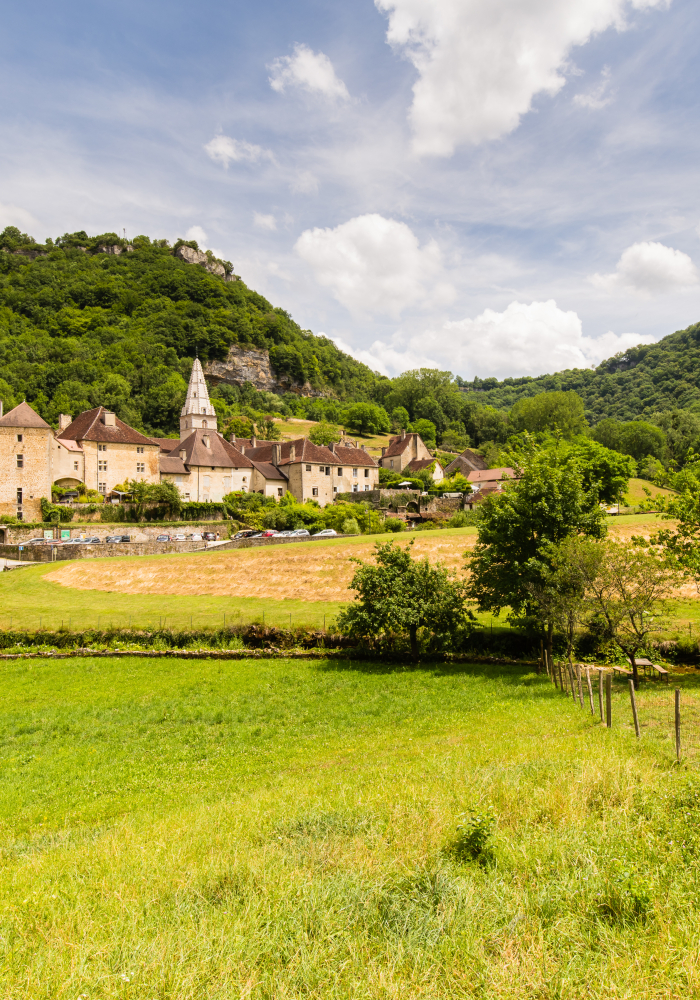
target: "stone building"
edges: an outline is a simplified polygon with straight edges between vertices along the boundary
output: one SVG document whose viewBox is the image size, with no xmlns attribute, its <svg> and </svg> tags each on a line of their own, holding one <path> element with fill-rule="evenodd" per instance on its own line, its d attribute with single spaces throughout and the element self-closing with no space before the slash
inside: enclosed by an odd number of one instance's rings
<svg viewBox="0 0 700 1000">
<path fill-rule="evenodd" d="M 151 438 L 160 448 L 159 466 L 161 479 L 175 483 L 187 502 L 220 502 L 225 495 L 233 491 L 252 491 L 254 464 L 218 432 L 216 412 L 210 401 L 208 390 L 200 362 L 195 358 L 185 401 L 180 415 L 180 440 Z"/>
<path fill-rule="evenodd" d="M 51 498 L 51 477 L 53 430 L 25 401 L 3 416 L 0 404 L 0 487 L 0 515 L 16 517 L 20 520 L 37 521 L 42 519 L 40 501 L 42 497 Z"/>
<path fill-rule="evenodd" d="M 159 448 L 153 441 L 122 421 L 113 413 L 100 406 L 82 413 L 66 427 L 58 431 L 54 448 L 63 447 L 74 467 L 73 472 L 83 471 L 82 480 L 88 489 L 94 489 L 105 496 L 128 479 L 156 483 L 160 482 L 159 457 Z M 56 451 L 59 471 L 65 471 L 66 459 L 62 452 Z M 76 462 L 80 468 L 75 469 Z"/>
<path fill-rule="evenodd" d="M 399 436 L 391 438 L 388 448 L 382 448 L 382 455 L 379 461 L 380 467 L 402 473 L 411 462 L 420 461 L 432 463 L 433 457 L 419 435 L 415 433 L 407 433 L 404 429 Z"/>
<path fill-rule="evenodd" d="M 447 476 L 450 477 L 459 472 L 467 478 L 470 472 L 487 469 L 487 464 L 482 457 L 478 455 L 470 449 L 466 449 L 451 462 L 447 467 L 445 471 Z"/>
</svg>

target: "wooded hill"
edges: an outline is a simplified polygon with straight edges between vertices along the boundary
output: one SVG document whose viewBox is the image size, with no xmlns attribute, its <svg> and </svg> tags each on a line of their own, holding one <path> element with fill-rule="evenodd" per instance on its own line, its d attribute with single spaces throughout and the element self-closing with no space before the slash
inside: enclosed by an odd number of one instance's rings
<svg viewBox="0 0 700 1000">
<path fill-rule="evenodd" d="M 603 362 L 596 369 L 573 369 L 537 377 L 509 378 L 499 382 L 496 378 L 476 379 L 470 382 L 457 379 L 462 388 L 474 393 L 481 404 L 509 410 L 517 400 L 544 391 L 573 390 L 583 399 L 586 418 L 591 425 L 607 417 L 613 417 L 623 421 L 649 417 L 653 414 L 678 408 L 700 412 L 700 323 L 665 337 L 655 344 L 634 347 Z"/>
</svg>

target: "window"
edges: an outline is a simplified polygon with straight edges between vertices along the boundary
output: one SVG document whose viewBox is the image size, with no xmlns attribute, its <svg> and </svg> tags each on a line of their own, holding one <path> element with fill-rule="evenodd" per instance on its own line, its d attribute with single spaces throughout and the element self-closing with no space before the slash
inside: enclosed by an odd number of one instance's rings
<svg viewBox="0 0 700 1000">
<path fill-rule="evenodd" d="M 331 468 L 330 466 L 326 466 L 325 469 L 325 475 L 330 476 L 331 472 Z"/>
<path fill-rule="evenodd" d="M 316 497 L 317 495 L 318 497 L 318 489 L 317 487 L 313 487 L 312 490 L 312 496 Z"/>
<path fill-rule="evenodd" d="M 17 454 L 16 457 L 16 467 L 21 469 L 22 467 L 23 469 L 23 454 Z"/>
<path fill-rule="evenodd" d="M 343 475 L 343 470 L 340 466 L 337 470 L 337 474 L 339 477 Z"/>
<path fill-rule="evenodd" d="M 319 471 L 322 473 L 324 473 L 325 466 L 319 466 Z"/>
<path fill-rule="evenodd" d="M 144 454 L 144 447 L 142 446 L 137 446 L 136 452 L 138 453 L 136 454 Z"/>
<path fill-rule="evenodd" d="M 242 480 L 244 483 L 247 482 L 247 478 L 248 477 L 244 476 L 243 475 Z"/>
<path fill-rule="evenodd" d="M 202 428 L 208 428 L 208 422 L 205 420 L 203 420 L 202 423 Z M 207 448 L 208 447 L 208 443 L 206 443 Z"/>
<path fill-rule="evenodd" d="M 358 484 L 353 484 L 352 492 L 357 492 L 359 491 L 359 487 Z"/>
<path fill-rule="evenodd" d="M 98 444 L 98 451 L 100 452 L 104 452 L 108 449 L 107 448 L 106 444 Z"/>
<path fill-rule="evenodd" d="M 338 492 L 338 487 L 333 487 L 333 493 L 337 494 Z"/>
<path fill-rule="evenodd" d="M 357 468 L 353 468 L 352 472 L 353 478 L 357 478 L 358 476 L 358 470 Z"/>
<path fill-rule="evenodd" d="M 17 434 L 17 441 L 18 443 L 22 443 L 23 439 L 23 435 L 21 434 Z"/>
<path fill-rule="evenodd" d="M 105 482 L 98 482 L 98 492 L 102 494 L 106 494 L 107 490 L 107 486 Z"/>
<path fill-rule="evenodd" d="M 283 489 L 281 488 L 277 488 L 277 494 L 279 497 L 283 496 Z"/>
<path fill-rule="evenodd" d="M 204 415 L 206 415 L 206 411 L 207 412 L 205 407 L 202 407 L 201 409 L 201 413 Z M 206 426 L 206 424 L 203 425 Z"/>
<path fill-rule="evenodd" d="M 23 491 L 21 488 L 16 490 L 16 495 L 17 505 L 21 505 L 23 501 Z"/>
<path fill-rule="evenodd" d="M 307 464 L 305 467 L 305 471 L 307 472 L 311 472 L 312 470 L 312 468 L 310 464 Z"/>
<path fill-rule="evenodd" d="M 364 476 L 365 478 L 369 478 L 369 471 L 371 471 L 367 468 L 365 468 L 364 472 Z"/>
<path fill-rule="evenodd" d="M 17 520 L 22 521 L 23 519 L 23 513 L 21 509 L 18 509 L 16 514 Z"/>
<path fill-rule="evenodd" d="M 104 460 L 102 461 L 98 461 L 98 472 L 106 472 L 107 470 L 107 462 L 108 461 Z"/>
<path fill-rule="evenodd" d="M 368 491 L 370 490 L 370 486 L 369 484 L 365 484 L 364 489 L 364 491 Z"/>
<path fill-rule="evenodd" d="M 141 462 L 137 463 L 136 469 L 137 473 L 145 473 L 145 463 Z"/>
<path fill-rule="evenodd" d="M 79 469 L 79 463 L 76 461 L 74 461 L 74 471 L 78 471 Z"/>
<path fill-rule="evenodd" d="M 394 461 L 392 458 L 390 461 L 390 467 L 393 468 L 394 468 Z"/>
</svg>

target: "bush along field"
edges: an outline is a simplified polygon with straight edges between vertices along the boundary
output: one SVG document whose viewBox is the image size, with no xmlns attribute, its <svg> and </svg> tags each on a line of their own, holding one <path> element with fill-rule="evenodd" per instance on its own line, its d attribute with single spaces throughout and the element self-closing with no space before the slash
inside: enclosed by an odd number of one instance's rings
<svg viewBox="0 0 700 1000">
<path fill-rule="evenodd" d="M 83 660 L 15 661 L 5 665 L 0 713 L 0 834 L 3 961 L 0 965 L 1 994 L 11 1000 L 30 997 L 169 998 L 374 998 L 692 996 L 700 989 L 697 965 L 699 780 L 622 730 L 603 731 L 543 679 L 520 668 L 370 666 L 351 662 Z"/>
</svg>

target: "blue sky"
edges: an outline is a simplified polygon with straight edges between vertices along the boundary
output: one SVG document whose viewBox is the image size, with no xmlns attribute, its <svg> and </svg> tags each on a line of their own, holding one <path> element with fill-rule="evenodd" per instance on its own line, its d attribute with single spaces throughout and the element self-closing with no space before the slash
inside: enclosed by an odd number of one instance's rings
<svg viewBox="0 0 700 1000">
<path fill-rule="evenodd" d="M 700 319 L 699 47 L 700 7 L 687 0 L 396 0 L 199 5 L 179 1 L 38 3 L 4 6 L 1 57 L 0 224 L 17 224 L 40 239 L 80 228 L 175 238 L 189 234 L 231 261 L 247 283 L 290 312 L 302 326 L 335 339 L 346 349 L 388 374 L 428 363 L 467 377 L 536 374 L 595 363 L 635 343 L 650 342 Z"/>
</svg>

